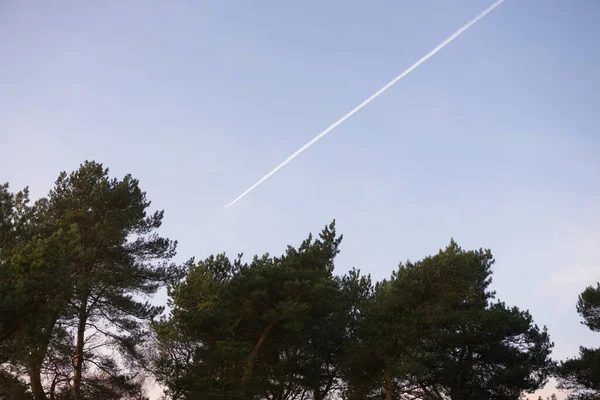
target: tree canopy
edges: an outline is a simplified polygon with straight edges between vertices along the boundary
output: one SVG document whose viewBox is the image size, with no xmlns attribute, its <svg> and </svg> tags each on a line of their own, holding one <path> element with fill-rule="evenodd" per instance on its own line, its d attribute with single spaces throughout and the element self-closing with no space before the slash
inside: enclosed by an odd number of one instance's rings
<svg viewBox="0 0 600 400">
<path fill-rule="evenodd" d="M 452 240 L 449 246 L 435 255 L 414 263 L 401 264 L 389 280 L 377 285 L 358 340 L 358 349 L 354 354 L 354 369 L 348 374 L 347 379 L 353 398 L 374 398 L 465 399 L 479 398 L 518 399 L 521 393 L 530 393 L 544 385 L 551 371 L 550 356 L 552 345 L 546 330 L 537 327 L 528 313 L 493 300 L 495 294 L 488 290 L 491 279 L 491 267 L 494 261 L 489 251 L 464 251 Z M 366 358 L 372 367 L 365 373 L 361 366 Z"/>
<path fill-rule="evenodd" d="M 592 400 L 600 398 L 600 348 L 592 349 L 581 346 L 579 357 L 566 360 L 559 366 L 558 373 L 560 380 L 560 387 L 570 390 L 569 399 L 576 400 Z M 596 287 L 590 286 L 585 289 L 580 295 L 577 304 L 577 310 L 583 319 L 582 323 L 595 332 L 600 332 L 600 282 Z"/>
<path fill-rule="evenodd" d="M 400 263 L 385 280 L 376 282 L 358 269 L 336 270 L 336 258 L 343 242 L 334 222 L 279 255 L 261 254 L 246 258 L 241 254 L 232 258 L 223 253 L 181 263 L 174 262 L 176 242 L 158 234 L 164 217 L 163 210 L 151 210 L 151 203 L 131 174 L 115 179 L 100 162 L 84 162 L 74 173 L 61 172 L 50 193 L 32 202 L 27 188 L 13 193 L 6 183 L 0 189 L 0 400 L 145 400 L 145 382 L 150 376 L 164 388 L 164 400 L 236 399 L 251 400 L 401 399 L 406 400 L 479 399 L 516 400 L 541 388 L 554 374 L 573 399 L 597 399 L 600 393 L 600 350 L 582 348 L 578 357 L 557 364 L 550 358 L 553 346 L 546 328 L 537 326 L 529 312 L 499 300 L 491 287 L 494 259 L 490 250 L 463 250 L 453 239 L 445 249 L 419 260 Z M 600 332 L 600 285 L 585 289 L 576 307 L 588 329 Z M 167 288 L 168 302 L 160 305 L 153 296 L 162 288 Z"/>
<path fill-rule="evenodd" d="M 139 300 L 153 293 L 179 276 L 179 268 L 166 262 L 175 255 L 175 243 L 159 236 L 154 232 L 161 224 L 163 211 L 147 214 L 150 203 L 138 185 L 138 181 L 127 175 L 123 179 L 109 178 L 107 169 L 95 162 L 87 162 L 71 174 L 61 173 L 49 195 L 28 206 L 27 191 L 11 195 L 5 185 L 2 190 L 2 245 L 0 265 L 10 278 L 2 285 L 2 320 L 4 357 L 10 356 L 13 382 L 27 375 L 32 396 L 37 400 L 68 398 L 76 400 L 96 398 L 138 398 L 142 387 L 135 378 L 134 365 L 138 359 L 137 348 L 149 332 L 144 325 L 164 309 Z M 122 356 L 117 359 L 109 351 L 116 351 Z"/>
</svg>

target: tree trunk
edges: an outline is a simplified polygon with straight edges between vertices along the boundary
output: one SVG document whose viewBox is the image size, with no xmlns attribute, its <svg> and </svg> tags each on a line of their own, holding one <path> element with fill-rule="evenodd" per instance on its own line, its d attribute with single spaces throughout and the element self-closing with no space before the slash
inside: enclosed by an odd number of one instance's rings
<svg viewBox="0 0 600 400">
<path fill-rule="evenodd" d="M 33 353 L 33 357 L 28 362 L 27 370 L 29 376 L 31 391 L 35 400 L 48 400 L 44 390 L 41 379 L 41 370 L 47 351 L 58 317 L 58 313 L 53 312 L 48 318 L 44 327 L 44 334 L 39 342 L 35 343 L 36 350 Z"/>
<path fill-rule="evenodd" d="M 253 373 L 255 364 L 261 347 L 268 336 L 273 327 L 276 325 L 277 321 L 276 320 L 269 323 L 266 327 L 262 333 L 253 349 L 252 353 L 248 358 L 245 365 L 244 370 L 241 387 L 241 399 L 244 400 L 247 398 L 248 385 Z"/>
<path fill-rule="evenodd" d="M 84 357 L 85 332 L 87 321 L 87 296 L 82 302 L 80 307 L 76 343 L 76 347 L 74 371 L 73 389 L 72 390 L 73 400 L 82 400 L 81 392 L 82 372 Z"/>
<path fill-rule="evenodd" d="M 318 386 L 314 389 L 313 394 L 314 399 L 312 400 L 323 400 L 326 398 L 330 391 L 333 384 L 334 379 L 334 375 L 330 375 L 326 385 L 324 389 L 323 390 Z"/>
<path fill-rule="evenodd" d="M 391 400 L 393 399 L 392 392 L 392 382 L 390 370 L 388 366 L 386 366 L 384 370 L 385 387 L 386 395 L 386 400 Z"/>
<path fill-rule="evenodd" d="M 46 393 L 45 395 L 44 389 L 41 382 L 41 372 L 39 367 L 35 366 L 29 369 L 29 373 L 30 385 L 32 392 L 34 400 L 47 400 Z"/>
</svg>

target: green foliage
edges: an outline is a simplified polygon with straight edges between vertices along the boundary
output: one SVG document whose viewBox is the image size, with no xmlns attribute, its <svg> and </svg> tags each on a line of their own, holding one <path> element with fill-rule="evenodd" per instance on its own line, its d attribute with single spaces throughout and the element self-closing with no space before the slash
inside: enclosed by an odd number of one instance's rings
<svg viewBox="0 0 600 400">
<path fill-rule="evenodd" d="M 33 395 L 37 399 L 46 399 L 48 393 L 58 398 L 61 385 L 77 400 L 87 398 L 110 398 L 117 387 L 132 395 L 140 390 L 121 372 L 143 361 L 138 349 L 148 335 L 147 322 L 161 313 L 163 308 L 142 300 L 170 282 L 180 278 L 180 268 L 166 263 L 175 253 L 176 243 L 161 237 L 154 232 L 162 224 L 163 211 L 147 214 L 150 203 L 134 178 L 128 175 L 121 179 L 109 178 L 107 170 L 99 163 L 87 162 L 71 174 L 61 173 L 53 190 L 32 207 L 28 205 L 27 190 L 12 196 L 5 184 L 0 191 L 0 267 L 4 275 L 11 277 L 0 285 L 0 309 L 2 316 L 0 335 L 2 352 L 18 370 L 14 376 L 28 374 Z M 109 348 L 121 354 L 120 361 L 109 368 L 99 360 Z M 43 387 L 50 381 L 53 389 Z M 124 392 L 120 393 L 112 398 L 122 398 Z"/>
<path fill-rule="evenodd" d="M 529 313 L 493 300 L 495 294 L 489 290 L 493 260 L 490 251 L 464 251 L 454 243 L 436 255 L 415 263 L 402 264 L 390 279 L 372 286 L 369 278 L 354 270 L 340 278 L 332 276 L 333 262 L 339 243 L 332 225 L 325 230 L 317 242 L 309 237 L 297 250 L 290 247 L 282 257 L 255 257 L 250 264 L 230 260 L 223 254 L 192 265 L 186 279 L 169 290 L 173 308 L 170 317 L 155 324 L 159 353 L 156 362 L 159 380 L 167 386 L 167 393 L 177 399 L 224 398 L 258 398 L 281 399 L 304 398 L 321 399 L 341 389 L 347 399 L 374 399 L 387 395 L 396 398 L 477 398 L 518 399 L 523 392 L 533 392 L 545 383 L 553 367 L 549 357 L 552 346 L 546 331 L 535 326 Z"/>
<path fill-rule="evenodd" d="M 584 320 L 583 323 L 584 324 L 593 331 L 600 332 L 600 283 L 598 283 L 596 287 L 587 287 L 579 297 L 577 305 L 577 310 Z"/>
<path fill-rule="evenodd" d="M 0 311 L 3 317 L 0 327 L 0 344 L 19 331 L 27 330 L 32 331 L 40 316 L 48 313 L 48 303 L 52 303 L 56 297 L 60 295 L 64 287 L 61 283 L 62 276 L 54 270 L 53 265 L 61 256 L 55 251 L 56 246 L 63 243 L 63 238 L 60 233 L 44 236 L 38 219 L 42 213 L 40 205 L 30 206 L 27 188 L 23 191 L 13 194 L 8 191 L 8 185 L 0 185 L 0 273 L 4 279 L 0 280 Z"/>
<path fill-rule="evenodd" d="M 570 390 L 569 399 L 576 400 L 591 400 L 600 398 L 600 349 L 592 349 L 581 347 L 579 357 L 567 360 L 560 365 L 558 369 L 559 381 L 559 387 Z M 593 332 L 600 332 L 600 283 L 595 287 L 591 286 L 585 289 L 579 297 L 577 305 L 577 311 L 583 318 L 583 324 L 590 328 Z"/>
<path fill-rule="evenodd" d="M 468 399 L 475 398 L 518 399 L 522 392 L 532 392 L 544 385 L 553 365 L 549 358 L 552 347 L 547 332 L 534 325 L 530 315 L 515 308 L 507 308 L 504 303 L 492 302 L 495 293 L 488 290 L 491 279 L 492 254 L 488 251 L 463 251 L 453 240 L 448 247 L 434 256 L 415 263 L 401 264 L 390 280 L 377 285 L 354 354 L 357 374 L 351 372 L 346 378 L 349 383 L 348 398 L 387 396 L 413 398 L 437 398 Z M 366 359 L 371 367 L 366 371 L 360 369 Z"/>
<path fill-rule="evenodd" d="M 68 271 L 63 267 L 73 255 L 68 249 L 74 237 L 72 230 L 51 231 L 45 223 L 46 201 L 40 200 L 30 207 L 27 189 L 14 195 L 8 192 L 8 185 L 3 185 L 0 190 L 0 273 L 3 278 L 0 282 L 0 312 L 2 316 L 0 323 L 0 365 L 7 362 L 11 367 L 4 370 L 3 384 L 7 385 L 11 382 L 21 382 L 24 368 L 32 366 L 38 376 L 45 353 L 54 323 L 66 301 L 71 286 Z M 17 397 L 12 388 L 11 396 Z"/>
<path fill-rule="evenodd" d="M 27 189 L 12 194 L 6 184 L 0 190 L 0 399 L 71 400 L 144 400 L 144 375 L 149 372 L 164 386 L 166 398 L 183 400 L 218 399 L 320 400 L 331 399 L 516 399 L 543 386 L 554 366 L 549 357 L 552 347 L 547 331 L 537 327 L 529 313 L 496 300 L 490 288 L 493 260 L 490 250 L 464 251 L 453 240 L 447 248 L 420 261 L 402 263 L 389 279 L 376 283 L 355 268 L 344 275 L 334 275 L 334 263 L 341 241 L 332 222 L 315 239 L 310 235 L 297 247 L 289 246 L 281 256 L 257 255 L 247 262 L 221 254 L 180 266 L 171 263 L 177 243 L 158 235 L 164 212 L 149 213 L 150 203 L 136 180 L 129 175 L 117 180 L 100 163 L 86 162 L 73 174 L 61 173 L 49 195 L 30 204 Z M 560 364 L 561 382 L 578 399 L 597 398 L 600 372 L 599 351 L 582 348 L 580 357 Z M 600 288 L 588 288 L 579 298 L 578 309 L 588 327 L 600 332 Z M 151 304 L 148 298 L 168 285 L 169 315 L 158 318 L 165 308 Z"/>
<path fill-rule="evenodd" d="M 83 399 L 82 388 L 83 373 L 93 361 L 93 353 L 85 349 L 90 334 L 103 338 L 93 343 L 96 350 L 104 344 L 117 350 L 131 360 L 137 360 L 136 348 L 145 337 L 144 323 L 160 314 L 164 308 L 137 299 L 152 294 L 178 276 L 179 270 L 165 262 L 175 255 L 176 243 L 157 235 L 155 231 L 162 223 L 163 211 L 147 214 L 150 203 L 139 187 L 138 181 L 127 175 L 122 179 L 109 178 L 107 170 L 99 163 L 87 162 L 70 175 L 62 172 L 48 198 L 47 223 L 59 230 L 75 229 L 78 238 L 72 250 L 76 255 L 70 259 L 69 268 L 71 276 L 72 290 L 63 319 L 76 326 L 73 395 L 75 400 Z M 113 385 L 118 373 L 108 373 L 106 368 L 94 364 L 97 369 L 111 377 L 107 384 Z M 98 387 L 102 381 L 96 378 L 89 378 L 88 387 Z"/>
<path fill-rule="evenodd" d="M 250 264 L 242 263 L 239 258 L 232 262 L 224 255 L 209 258 L 192 266 L 185 281 L 176 285 L 169 291 L 174 304 L 171 318 L 155 325 L 160 344 L 161 354 L 158 364 L 167 371 L 160 376 L 174 397 L 187 399 L 238 396 L 253 398 L 265 398 L 282 395 L 305 384 L 318 397 L 323 397 L 330 392 L 337 377 L 336 366 L 341 353 L 339 343 L 346 336 L 345 327 L 346 310 L 344 302 L 346 295 L 341 288 L 342 282 L 333 276 L 333 261 L 342 237 L 336 237 L 334 223 L 325 228 L 317 241 L 310 236 L 296 249 L 290 246 L 281 257 L 255 256 Z M 181 352 L 180 345 L 190 346 Z"/>
<path fill-rule="evenodd" d="M 0 345 L 16 333 L 23 324 L 27 318 L 26 312 L 28 308 L 26 304 L 33 295 L 27 287 L 32 282 L 18 282 L 17 273 L 12 261 L 13 254 L 27 232 L 25 225 L 26 215 L 30 213 L 27 208 L 28 198 L 27 191 L 21 192 L 16 196 L 8 191 L 8 184 L 0 185 L 0 273 L 3 278 L 0 282 L 0 314 L 2 318 L 0 326 Z"/>
</svg>

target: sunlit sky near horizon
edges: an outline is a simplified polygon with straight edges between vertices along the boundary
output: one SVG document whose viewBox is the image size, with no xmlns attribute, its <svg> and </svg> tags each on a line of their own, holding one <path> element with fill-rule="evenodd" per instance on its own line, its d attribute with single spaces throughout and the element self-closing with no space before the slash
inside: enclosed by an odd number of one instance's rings
<svg viewBox="0 0 600 400">
<path fill-rule="evenodd" d="M 537 324 L 547 326 L 556 345 L 554 356 L 559 359 L 576 355 L 579 345 L 599 346 L 600 338 L 581 325 L 574 306 L 579 292 L 600 279 L 600 133 L 598 129 L 600 44 L 600 1 L 509 0 L 422 66 L 229 209 L 224 206 L 298 148 L 422 56 L 493 2 L 487 0 L 321 1 L 275 2 L 224 1 L 144 2 L 140 0 L 99 2 L 27 2 L 8 0 L 0 2 L 0 182 L 8 181 L 14 190 L 29 184 L 33 198 L 46 194 L 61 170 L 73 171 L 86 159 L 102 162 L 118 177 L 128 173 L 139 179 L 156 208 L 165 209 L 163 233 L 179 241 L 179 261 L 225 251 L 229 254 L 279 253 L 335 218 L 345 238 L 335 267 L 340 274 L 355 266 L 378 280 L 388 277 L 399 261 L 419 259 L 447 245 L 452 237 L 464 248 L 490 248 L 496 257 L 493 287 L 502 301 L 530 310 Z"/>
</svg>

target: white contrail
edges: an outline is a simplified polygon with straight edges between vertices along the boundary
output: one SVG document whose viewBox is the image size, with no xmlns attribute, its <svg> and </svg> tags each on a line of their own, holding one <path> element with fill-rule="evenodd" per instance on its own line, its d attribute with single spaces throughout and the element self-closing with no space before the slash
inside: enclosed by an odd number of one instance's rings
<svg viewBox="0 0 600 400">
<path fill-rule="evenodd" d="M 227 209 L 249 193 L 308 148 L 334 129 L 339 125 L 372 101 L 427 60 L 434 55 L 461 34 L 505 1 L 503 0 L 498 0 L 478 15 L 447 38 L 441 43 L 428 53 L 380 89 L 338 120 L 328 127 L 307 143 L 296 151 L 285 160 L 227 205 Z"/>
</svg>

